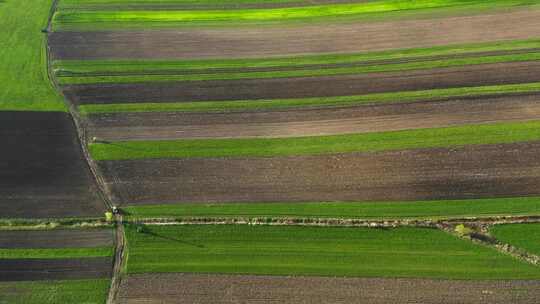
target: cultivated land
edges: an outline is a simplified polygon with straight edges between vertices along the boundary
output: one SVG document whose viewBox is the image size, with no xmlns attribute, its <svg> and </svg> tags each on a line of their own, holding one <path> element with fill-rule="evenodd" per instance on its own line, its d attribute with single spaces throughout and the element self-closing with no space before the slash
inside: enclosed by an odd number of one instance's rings
<svg viewBox="0 0 540 304">
<path fill-rule="evenodd" d="M 377 277 L 417 277 L 465 279 L 538 278 L 540 274 L 538 268 L 500 254 L 492 249 L 472 244 L 440 231 L 430 229 L 408 228 L 384 230 L 357 228 L 285 227 L 234 225 L 195 225 L 191 226 L 155 226 L 142 233 L 133 228 L 127 229 L 127 237 L 130 244 L 130 255 L 127 266 L 127 273 L 164 272 L 186 272 L 293 275 L 352 276 Z"/>
<path fill-rule="evenodd" d="M 369 303 L 380 304 L 404 302 L 409 303 L 490 303 L 504 304 L 509 303 L 531 303 L 540 297 L 539 285 L 538 281 L 517 280 L 513 281 L 500 281 L 496 280 L 482 281 L 410 279 L 297 277 L 238 275 L 178 274 L 138 274 L 129 276 L 122 284 L 119 303 L 135 303 L 144 301 L 146 303 L 236 303 L 301 303 Z"/>
<path fill-rule="evenodd" d="M 11 273 L 9 280 L 77 280 L 0 283 L 31 303 L 27 290 L 50 291 L 50 302 L 86 302 L 85 294 L 102 303 L 114 260 L 114 274 L 109 301 L 122 303 L 149 302 L 194 303 L 267 302 L 302 303 L 377 302 L 470 303 L 536 303 L 540 270 L 535 264 L 537 224 L 489 226 L 493 223 L 539 221 L 540 148 L 538 95 L 540 91 L 539 1 L 469 1 L 229 0 L 178 1 L 60 0 L 47 35 L 51 52 L 49 60 L 51 78 L 70 104 L 83 143 L 73 142 L 66 164 L 85 164 L 77 145 L 87 145 L 91 158 L 89 163 L 107 199 L 126 213 L 118 216 L 114 243 L 110 229 L 0 232 L 0 273 Z M 92 177 L 88 168 L 78 167 L 70 175 L 59 169 L 37 181 L 34 185 L 81 185 L 80 173 Z M 293 224 L 353 223 L 360 225 L 419 225 L 433 228 L 405 227 L 387 229 L 287 226 Z M 58 216 L 90 216 L 90 198 L 80 194 L 81 207 L 57 204 L 67 211 Z M 215 225 L 220 222 L 239 223 L 254 218 L 285 226 Z M 20 160 L 20 177 L 14 187 L 37 169 Z M 206 225 L 151 225 L 159 220 L 167 224 L 182 220 Z M 86 192 L 98 197 L 93 181 Z M 83 281 L 97 288 L 87 293 Z"/>
</svg>

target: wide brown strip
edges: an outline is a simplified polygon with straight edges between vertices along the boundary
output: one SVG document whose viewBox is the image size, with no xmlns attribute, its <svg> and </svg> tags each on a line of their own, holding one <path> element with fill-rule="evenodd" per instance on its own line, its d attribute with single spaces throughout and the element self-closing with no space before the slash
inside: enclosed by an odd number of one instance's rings
<svg viewBox="0 0 540 304">
<path fill-rule="evenodd" d="M 39 230 L 33 231 L 29 230 L 13 231 L 0 231 L 0 248 L 81 248 L 113 246 L 113 229 L 63 229 L 61 230 Z"/>
<path fill-rule="evenodd" d="M 522 121 L 540 118 L 540 94 L 467 98 L 431 102 L 420 102 L 401 104 L 388 104 L 341 108 L 310 108 L 275 111 L 260 111 L 224 113 L 162 113 L 158 112 L 142 113 L 116 113 L 88 115 L 87 126 L 89 134 L 102 140 L 115 141 L 144 140 L 166 140 L 196 138 L 243 138 L 266 137 L 287 137 L 363 133 L 423 128 L 433 128 L 475 123 L 484 123 L 510 121 Z"/>
<path fill-rule="evenodd" d="M 438 303 L 443 304 L 456 303 L 469 304 L 489 303 L 493 304 L 522 303 L 535 303 L 540 297 L 540 281 L 475 281 L 412 279 L 350 278 L 264 276 L 240 275 L 173 274 L 145 274 L 143 275 L 131 275 L 122 281 L 118 303 L 128 304 L 133 303 L 224 303 L 243 303 L 247 304 L 262 303 L 308 303 L 312 304 L 363 303 L 377 304 L 398 303 Z"/>
<path fill-rule="evenodd" d="M 120 84 L 68 85 L 63 88 L 64 95 L 77 104 L 135 103 L 142 102 L 180 102 L 265 99 L 322 97 L 369 94 L 373 93 L 394 92 L 494 85 L 540 82 L 540 61 L 503 63 L 401 72 L 374 73 L 342 76 L 233 80 L 199 81 L 160 83 Z"/>
<path fill-rule="evenodd" d="M 49 35 L 52 54 L 55 59 L 154 58 L 232 58 L 257 57 L 314 53 L 332 53 L 361 52 L 393 49 L 426 47 L 440 45 L 487 42 L 492 41 L 528 39 L 537 35 L 540 27 L 540 10 L 525 9 L 480 15 L 402 21 L 308 25 L 301 25 L 262 27 L 249 26 L 224 29 L 199 29 L 90 32 L 57 32 Z"/>
<path fill-rule="evenodd" d="M 372 153 L 355 153 L 331 155 L 261 158 L 172 159 L 113 161 L 104 161 L 99 163 L 102 172 L 113 193 L 114 202 L 125 204 L 152 204 L 184 202 L 197 203 L 222 202 L 362 201 L 456 199 L 540 195 L 540 142 L 527 143 L 469 146 L 464 148 L 438 149 L 425 149 Z"/>
</svg>

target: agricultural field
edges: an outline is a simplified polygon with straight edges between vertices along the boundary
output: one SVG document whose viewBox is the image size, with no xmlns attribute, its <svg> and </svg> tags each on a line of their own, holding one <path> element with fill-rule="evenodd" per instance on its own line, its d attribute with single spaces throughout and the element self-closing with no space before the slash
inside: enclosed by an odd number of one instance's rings
<svg viewBox="0 0 540 304">
<path fill-rule="evenodd" d="M 0 50 L 0 135 L 6 144 L 0 155 L 0 303 L 534 303 L 540 301 L 540 42 L 540 1 L 532 0 L 123 0 L 36 0 L 30 1 L 0 0 L 1 37 L 9 46 Z"/>
</svg>

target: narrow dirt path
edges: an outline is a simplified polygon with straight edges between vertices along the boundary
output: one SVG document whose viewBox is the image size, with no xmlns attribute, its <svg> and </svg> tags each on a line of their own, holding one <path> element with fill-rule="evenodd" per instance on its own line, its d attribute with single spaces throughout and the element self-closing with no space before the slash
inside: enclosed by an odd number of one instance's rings
<svg viewBox="0 0 540 304">
<path fill-rule="evenodd" d="M 91 157 L 87 148 L 87 134 L 84 127 L 81 122 L 82 121 L 76 108 L 72 103 L 63 96 L 66 104 L 68 108 L 68 112 L 75 125 L 77 133 L 79 146 L 81 147 L 85 159 L 97 186 L 100 197 L 109 210 L 112 210 L 114 205 L 110 199 L 110 193 L 107 187 L 98 171 L 95 163 Z M 116 302 L 118 291 L 121 281 L 121 272 L 123 263 L 125 243 L 123 220 L 122 215 L 116 213 L 115 218 L 115 225 L 116 229 L 115 234 L 115 254 L 113 258 L 113 266 L 111 280 L 111 284 L 107 300 L 107 304 L 112 304 Z M 47 69 L 47 74 L 50 82 L 58 93 L 62 94 L 52 72 L 51 64 L 52 60 L 49 42 L 49 34 L 52 30 L 52 19 L 57 7 L 59 0 L 53 0 L 47 24 L 47 34 L 45 40 L 46 45 Z"/>
</svg>

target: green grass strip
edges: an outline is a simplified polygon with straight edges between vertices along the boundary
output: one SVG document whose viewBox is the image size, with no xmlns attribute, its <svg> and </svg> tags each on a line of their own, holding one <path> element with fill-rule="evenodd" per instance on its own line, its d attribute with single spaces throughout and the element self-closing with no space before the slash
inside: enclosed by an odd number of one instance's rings
<svg viewBox="0 0 540 304">
<path fill-rule="evenodd" d="M 56 248 L 46 249 L 8 248 L 10 249 L 0 248 L 0 259 L 8 259 L 31 258 L 50 258 L 54 259 L 59 258 L 74 258 L 97 257 L 108 257 L 113 255 L 113 247 L 98 247 L 96 248 Z"/>
<path fill-rule="evenodd" d="M 501 241 L 512 245 L 531 253 L 540 256 L 540 223 L 535 223 L 533 224 L 514 224 L 496 225 L 490 229 L 490 233 L 496 238 Z"/>
<path fill-rule="evenodd" d="M 288 217 L 299 218 L 342 218 L 365 219 L 406 219 L 483 217 L 505 215 L 540 215 L 540 197 L 516 197 L 512 198 L 475 199 L 455 200 L 411 201 L 379 202 L 314 202 L 292 203 L 239 203 L 217 204 L 177 204 L 134 206 L 123 207 L 129 219 L 154 218 L 213 217 L 219 218 L 236 217 L 259 218 L 284 218 Z"/>
<path fill-rule="evenodd" d="M 495 250 L 463 240 L 441 231 L 432 229 L 410 228 L 384 229 L 349 228 L 229 225 L 183 225 L 179 226 L 148 226 L 145 234 L 131 227 L 126 230 L 130 251 L 127 267 L 128 273 L 167 272 L 249 274 L 366 277 L 399 277 L 465 279 L 513 279 L 540 278 L 540 270 L 536 267 L 499 253 Z"/>
<path fill-rule="evenodd" d="M 539 1 L 523 0 L 493 0 L 488 2 L 481 0 L 426 0 L 420 1 L 398 0 L 384 0 L 379 1 L 344 4 L 335 4 L 301 7 L 262 9 L 214 10 L 151 10 L 99 11 L 65 10 L 56 13 L 54 17 L 55 28 L 60 30 L 65 29 L 93 29 L 109 27 L 140 27 L 146 25 L 153 27 L 212 24 L 217 25 L 222 25 L 230 23 L 277 22 L 301 20 L 310 21 L 330 18 L 351 17 L 359 17 L 392 12 L 419 11 L 429 9 L 440 9 L 456 7 L 467 7 L 471 10 L 488 8 L 490 9 L 523 5 L 535 4 Z"/>
<path fill-rule="evenodd" d="M 161 82 L 180 81 L 234 80 L 249 79 L 284 78 L 327 76 L 360 74 L 386 72 L 395 72 L 466 66 L 473 65 L 517 62 L 534 61 L 540 59 L 540 53 L 528 53 L 524 54 L 519 54 L 463 58 L 436 60 L 404 63 L 346 67 L 291 70 L 242 72 L 241 71 L 231 72 L 219 72 L 200 74 L 145 74 L 142 72 L 138 75 L 114 75 L 92 76 L 75 76 L 59 77 L 59 82 L 64 85 L 73 84 L 121 83 Z"/>
<path fill-rule="evenodd" d="M 104 304 L 107 298 L 108 292 L 111 282 L 109 279 L 87 279 L 85 280 L 38 281 L 0 282 L 0 302 L 14 304 L 52 304 L 67 303 Z"/>
<path fill-rule="evenodd" d="M 7 1 L 0 4 L 0 40 L 2 44 L 0 51 L 0 110 L 35 111 L 67 111 L 62 98 L 54 90 L 48 79 L 46 68 L 45 35 L 39 32 L 46 26 L 52 0 L 35 0 L 33 1 Z"/>
<path fill-rule="evenodd" d="M 168 158 L 239 157 L 261 157 L 328 154 L 333 153 L 362 152 L 369 152 L 425 148 L 450 147 L 458 147 L 468 145 L 522 142 L 540 140 L 540 121 L 529 121 L 531 122 L 500 123 L 477 125 L 397 131 L 373 133 L 287 138 L 257 138 L 235 139 L 192 139 L 168 141 L 143 141 L 100 143 L 93 143 L 89 146 L 92 157 L 97 160 L 114 160 Z"/>
<path fill-rule="evenodd" d="M 540 91 L 540 83 L 533 83 L 471 87 L 410 91 L 349 96 L 282 99 L 271 99 L 224 101 L 187 102 L 169 103 L 125 103 L 103 104 L 88 104 L 79 106 L 79 111 L 84 115 L 92 114 L 134 112 L 213 112 L 255 110 L 266 110 L 311 107 L 333 107 L 363 105 L 367 104 L 400 103 L 416 101 L 426 101 L 450 98 L 476 97 L 509 94 L 532 93 Z"/>
</svg>

